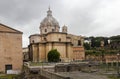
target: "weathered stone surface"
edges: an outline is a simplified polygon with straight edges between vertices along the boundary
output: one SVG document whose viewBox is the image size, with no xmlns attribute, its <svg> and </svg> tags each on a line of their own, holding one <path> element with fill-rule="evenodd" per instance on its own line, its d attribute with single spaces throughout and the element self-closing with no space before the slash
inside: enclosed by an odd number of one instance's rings
<svg viewBox="0 0 120 79">
<path fill-rule="evenodd" d="M 23 59 L 22 54 L 22 32 L 18 31 L 7 26 L 2 24 L 0 24 L 0 72 L 5 72 L 6 67 L 4 66 L 7 65 L 12 65 L 12 70 L 21 70 L 22 68 L 23 63 L 22 60 L 23 60 L 22 57 Z"/>
<path fill-rule="evenodd" d="M 84 37 L 75 35 L 71 34 L 68 34 L 67 31 L 67 26 L 63 26 L 62 31 L 63 32 L 60 32 L 59 28 L 60 30 L 59 24 L 55 18 L 53 18 L 52 13 L 53 12 L 49 9 L 47 13 L 47 15 L 40 24 L 40 34 L 36 34 L 30 35 L 29 39 L 30 39 L 29 49 L 30 55 L 30 60 L 34 62 L 41 62 L 48 61 L 47 58 L 48 52 L 52 49 L 56 49 L 58 50 L 60 54 L 60 58 L 61 62 L 67 62 L 75 60 L 83 60 L 85 58 L 85 54 L 83 46 L 83 38 Z"/>
</svg>

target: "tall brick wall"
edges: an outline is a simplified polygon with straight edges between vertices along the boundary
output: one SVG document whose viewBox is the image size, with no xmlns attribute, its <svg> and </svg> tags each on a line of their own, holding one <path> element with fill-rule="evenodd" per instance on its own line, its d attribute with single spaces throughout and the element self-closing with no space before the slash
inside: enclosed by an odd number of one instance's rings
<svg viewBox="0 0 120 79">
<path fill-rule="evenodd" d="M 22 60 L 23 62 L 22 49 L 22 32 L 17 31 L 12 29 L 5 26 L 1 26 L 0 24 L 0 72 L 5 72 L 5 65 L 12 65 L 12 70 L 21 70 L 22 68 L 23 63 Z"/>
</svg>

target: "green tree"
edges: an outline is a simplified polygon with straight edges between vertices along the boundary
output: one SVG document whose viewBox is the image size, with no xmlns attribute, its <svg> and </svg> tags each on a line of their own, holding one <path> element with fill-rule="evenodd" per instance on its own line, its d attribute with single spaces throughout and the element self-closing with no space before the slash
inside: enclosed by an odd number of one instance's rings
<svg viewBox="0 0 120 79">
<path fill-rule="evenodd" d="M 58 49 L 53 49 L 49 51 L 47 56 L 48 58 L 48 62 L 58 62 L 60 59 L 60 53 L 56 50 Z"/>
<path fill-rule="evenodd" d="M 103 41 L 104 39 L 104 37 L 89 37 L 91 40 L 91 47 L 94 47 L 92 48 L 96 47 L 100 47 L 102 39 Z"/>
<path fill-rule="evenodd" d="M 86 43 L 84 43 L 84 47 L 86 50 L 90 50 L 90 44 Z"/>
</svg>

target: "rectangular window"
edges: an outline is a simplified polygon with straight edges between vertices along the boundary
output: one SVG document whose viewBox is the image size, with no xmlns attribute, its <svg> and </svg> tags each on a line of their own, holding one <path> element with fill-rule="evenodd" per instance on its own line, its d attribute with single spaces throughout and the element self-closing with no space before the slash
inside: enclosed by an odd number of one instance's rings
<svg viewBox="0 0 120 79">
<path fill-rule="evenodd" d="M 12 70 L 12 64 L 8 64 L 6 65 L 5 66 L 5 71 L 7 74 L 7 70 Z"/>
<path fill-rule="evenodd" d="M 54 32 L 54 29 L 52 29 L 52 32 Z"/>
<path fill-rule="evenodd" d="M 78 46 L 82 45 L 81 44 L 81 41 L 79 39 L 78 41 Z"/>
</svg>

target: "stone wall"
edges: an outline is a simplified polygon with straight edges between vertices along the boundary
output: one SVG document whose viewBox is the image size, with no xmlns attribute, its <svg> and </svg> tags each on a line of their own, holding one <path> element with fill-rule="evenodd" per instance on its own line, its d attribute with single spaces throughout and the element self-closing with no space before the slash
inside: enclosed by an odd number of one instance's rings
<svg viewBox="0 0 120 79">
<path fill-rule="evenodd" d="M 70 77 L 63 76 L 56 73 L 45 70 L 41 70 L 40 73 L 40 75 L 48 79 L 70 79 Z"/>
<path fill-rule="evenodd" d="M 23 62 L 22 46 L 22 35 L 20 34 L 4 33 L 0 33 L 0 60 L 3 60 L 1 61 L 0 62 L 0 71 L 4 71 L 5 73 L 5 65 L 12 65 L 12 69 L 15 70 L 21 70 L 22 68 L 22 62 L 23 64 L 22 60 Z"/>
<path fill-rule="evenodd" d="M 29 68 L 26 66 L 25 65 L 24 73 L 20 75 L 24 76 L 23 77 L 23 78 L 28 79 L 72 79 L 70 77 L 61 75 L 56 73 L 56 72 L 50 70 L 50 72 L 48 67 L 48 69 L 42 68 Z M 21 77 L 21 79 L 22 79 L 22 78 Z"/>
<path fill-rule="evenodd" d="M 86 62 L 82 63 L 71 64 L 63 65 L 65 64 L 56 65 L 54 71 L 57 72 L 67 72 L 80 71 L 92 72 L 96 72 L 98 69 L 99 63 L 93 62 Z"/>
<path fill-rule="evenodd" d="M 60 65 L 56 65 L 55 68 L 55 72 L 66 72 L 79 71 L 81 70 L 81 66 L 77 64 L 70 64 L 66 65 L 62 64 Z"/>
<path fill-rule="evenodd" d="M 22 46 L 22 32 L 20 32 L 9 27 L 5 25 L 0 24 L 0 72 L 5 72 L 7 69 L 6 65 L 7 66 L 12 66 L 11 70 L 12 69 L 13 70 L 17 70 L 15 71 L 20 70 L 22 69 L 23 61 Z"/>
<path fill-rule="evenodd" d="M 74 61 L 79 60 L 84 60 L 85 58 L 85 52 L 84 47 L 80 46 L 74 46 L 73 49 L 73 59 Z"/>
<path fill-rule="evenodd" d="M 103 59 L 105 60 L 103 61 L 107 63 L 112 62 L 117 62 L 118 60 L 118 59 L 117 55 L 113 54 L 109 55 L 108 53 L 106 56 L 105 54 L 103 58 L 102 56 L 103 55 L 94 56 L 96 55 L 86 55 L 86 60 L 89 60 L 102 62 Z"/>
</svg>

